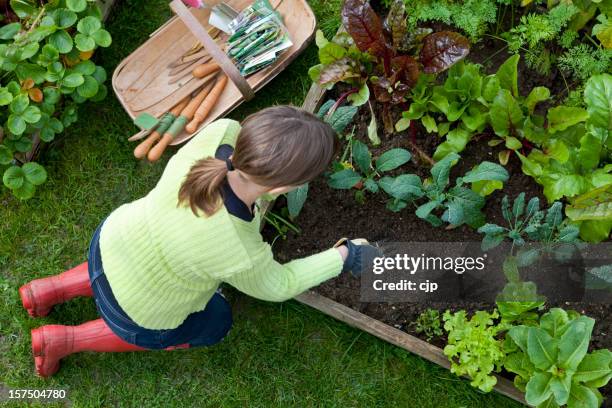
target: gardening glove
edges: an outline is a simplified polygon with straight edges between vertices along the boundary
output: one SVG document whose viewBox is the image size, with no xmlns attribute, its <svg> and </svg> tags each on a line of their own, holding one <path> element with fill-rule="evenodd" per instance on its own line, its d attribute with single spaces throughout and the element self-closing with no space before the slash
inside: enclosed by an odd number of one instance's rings
<svg viewBox="0 0 612 408">
<path fill-rule="evenodd" d="M 342 238 L 333 246 L 336 248 L 345 245 L 349 251 L 343 265 L 342 273 L 348 272 L 355 277 L 360 277 L 363 271 L 368 269 L 373 263 L 374 258 L 385 256 L 380 248 L 370 245 L 368 241 L 364 239 L 359 239 L 349 240 L 346 238 Z"/>
</svg>

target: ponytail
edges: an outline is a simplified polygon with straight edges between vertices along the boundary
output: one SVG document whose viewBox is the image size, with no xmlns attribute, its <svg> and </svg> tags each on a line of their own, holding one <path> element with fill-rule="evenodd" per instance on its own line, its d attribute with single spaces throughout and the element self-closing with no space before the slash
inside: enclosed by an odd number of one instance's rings
<svg viewBox="0 0 612 408">
<path fill-rule="evenodd" d="M 178 197 L 179 204 L 188 203 L 193 213 L 197 216 L 197 209 L 202 209 L 207 216 L 211 216 L 218 210 L 222 203 L 221 190 L 222 185 L 229 169 L 225 161 L 211 157 L 197 161 L 191 168 L 179 191 Z"/>
<path fill-rule="evenodd" d="M 323 172 L 330 164 L 338 149 L 336 134 L 331 126 L 309 112 L 290 106 L 278 106 L 267 108 L 249 116 L 243 121 L 231 160 L 224 161 L 210 157 L 197 161 L 190 170 L 179 191 L 179 205 L 188 203 L 196 217 L 199 208 L 208 216 L 213 215 L 222 205 L 221 187 L 228 172 L 235 168 L 250 181 L 268 188 L 298 186 L 310 181 Z"/>
</svg>

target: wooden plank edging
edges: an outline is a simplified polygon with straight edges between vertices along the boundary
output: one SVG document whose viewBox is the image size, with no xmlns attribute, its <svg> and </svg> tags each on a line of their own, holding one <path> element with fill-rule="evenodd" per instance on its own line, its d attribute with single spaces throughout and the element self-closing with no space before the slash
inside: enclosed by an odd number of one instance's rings
<svg viewBox="0 0 612 408">
<path fill-rule="evenodd" d="M 348 307 L 312 291 L 307 291 L 295 297 L 294 299 L 323 313 L 377 337 L 389 343 L 402 348 L 427 360 L 450 370 L 450 363 L 447 357 L 443 354 L 443 350 L 427 342 Z M 523 394 L 517 389 L 511 381 L 493 373 L 497 379 L 497 383 L 494 388 L 497 392 L 518 402 L 526 405 Z"/>
</svg>

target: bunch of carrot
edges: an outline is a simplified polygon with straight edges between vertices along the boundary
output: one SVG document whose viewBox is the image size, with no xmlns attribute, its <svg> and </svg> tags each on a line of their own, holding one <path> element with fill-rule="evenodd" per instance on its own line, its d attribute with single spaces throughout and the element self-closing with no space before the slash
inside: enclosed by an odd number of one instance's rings
<svg viewBox="0 0 612 408">
<path fill-rule="evenodd" d="M 193 94 L 185 98 L 161 118 L 169 116 L 169 120 L 160 120 L 160 125 L 142 142 L 134 149 L 134 156 L 139 159 L 147 157 L 149 161 L 156 161 L 161 157 L 164 151 L 174 138 L 182 132 L 194 133 L 205 120 L 219 99 L 227 83 L 228 79 L 224 73 L 218 73 L 219 65 L 214 62 L 210 62 L 197 66 L 192 73 L 195 78 L 202 78 L 216 73 L 214 82 L 208 81 L 198 90 Z"/>
</svg>

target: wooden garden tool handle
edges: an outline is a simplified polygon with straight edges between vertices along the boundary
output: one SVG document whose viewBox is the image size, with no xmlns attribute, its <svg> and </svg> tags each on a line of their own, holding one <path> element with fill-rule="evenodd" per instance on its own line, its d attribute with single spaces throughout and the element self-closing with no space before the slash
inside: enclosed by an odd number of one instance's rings
<svg viewBox="0 0 612 408">
<path fill-rule="evenodd" d="M 155 142 L 161 137 L 161 133 L 165 133 L 171 124 L 171 123 L 181 112 L 185 108 L 189 101 L 189 97 L 186 97 L 169 112 L 164 115 L 169 119 L 165 119 L 170 122 L 166 125 L 162 123 L 143 141 L 134 149 L 134 155 L 137 159 L 141 159 L 145 157 Z M 162 119 L 163 122 L 163 116 Z"/>
<path fill-rule="evenodd" d="M 196 110 L 208 94 L 212 88 L 213 84 L 208 84 L 186 105 L 168 130 L 164 134 L 157 144 L 150 150 L 147 156 L 148 160 L 152 162 L 159 160 L 166 148 L 174 138 L 177 135 L 183 130 L 185 126 L 193 117 Z"/>
<path fill-rule="evenodd" d="M 168 76 L 172 78 L 168 83 L 176 82 L 175 78 L 180 78 L 188 73 L 192 75 L 194 68 L 204 64 L 210 61 L 211 57 L 208 55 L 199 58 L 191 62 L 180 66 L 169 71 Z"/>
<path fill-rule="evenodd" d="M 199 78 L 203 78 L 208 75 L 219 70 L 219 68 L 220 68 L 218 64 L 214 62 L 208 62 L 210 63 L 206 63 L 198 65 L 197 67 L 193 69 L 192 73 L 194 77 Z"/>
<path fill-rule="evenodd" d="M 202 122 L 205 120 L 209 113 L 215 105 L 221 93 L 225 87 L 227 83 L 228 79 L 226 75 L 222 75 L 216 82 L 214 86 L 206 98 L 202 102 L 201 104 L 195 112 L 192 120 L 184 129 L 189 133 L 194 133 Z"/>
</svg>

